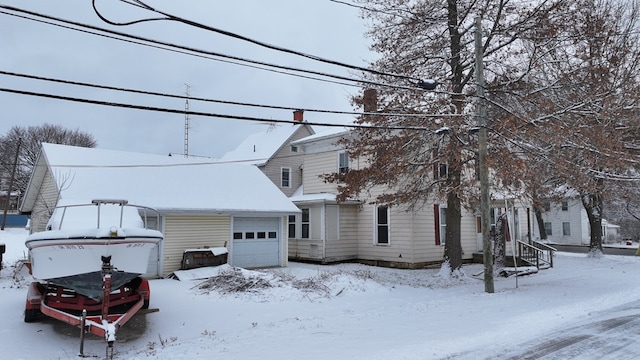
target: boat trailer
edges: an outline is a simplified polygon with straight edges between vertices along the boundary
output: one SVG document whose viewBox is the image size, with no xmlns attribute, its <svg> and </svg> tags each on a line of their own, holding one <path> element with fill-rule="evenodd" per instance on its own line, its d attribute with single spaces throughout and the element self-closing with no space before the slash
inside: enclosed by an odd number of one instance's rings
<svg viewBox="0 0 640 360">
<path fill-rule="evenodd" d="M 102 283 L 103 295 L 101 301 L 96 301 L 69 289 L 49 283 L 32 282 L 28 290 L 24 318 L 24 322 L 33 322 L 38 320 L 41 314 L 80 328 L 80 349 L 79 356 L 84 357 L 84 337 L 87 332 L 105 339 L 107 343 L 106 352 L 106 359 L 113 359 L 116 331 L 142 309 L 149 309 L 150 290 L 148 280 L 138 277 L 116 289 L 112 289 L 111 282 L 111 276 L 115 271 L 114 266 L 110 264 L 111 256 L 102 256 Z M 157 308 L 149 311 L 157 311 Z"/>
</svg>

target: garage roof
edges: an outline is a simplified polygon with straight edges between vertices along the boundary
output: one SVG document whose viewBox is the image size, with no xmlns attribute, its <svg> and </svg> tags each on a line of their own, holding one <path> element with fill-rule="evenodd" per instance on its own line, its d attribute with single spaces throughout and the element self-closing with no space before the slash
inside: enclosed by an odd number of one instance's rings
<svg viewBox="0 0 640 360">
<path fill-rule="evenodd" d="M 130 203 L 152 207 L 164 212 L 175 212 L 240 213 L 271 213 L 288 214 L 301 212 L 257 167 L 238 164 L 219 163 L 209 160 L 165 156 L 51 144 L 44 143 L 20 209 L 25 213 L 32 210 L 48 168 L 52 174 L 61 198 L 67 203 L 76 201 L 84 203 L 98 198 L 113 199 L 126 199 Z"/>
</svg>

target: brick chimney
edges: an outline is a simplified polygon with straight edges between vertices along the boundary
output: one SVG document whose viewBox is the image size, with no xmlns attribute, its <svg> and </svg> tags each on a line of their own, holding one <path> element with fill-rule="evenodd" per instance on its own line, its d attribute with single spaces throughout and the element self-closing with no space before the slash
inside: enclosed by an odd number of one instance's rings
<svg viewBox="0 0 640 360">
<path fill-rule="evenodd" d="M 364 112 L 368 113 L 371 112 L 376 112 L 378 111 L 377 100 L 377 90 L 375 89 L 365 89 L 364 91 L 363 98 Z"/>
<path fill-rule="evenodd" d="M 303 122 L 303 116 L 304 110 L 296 110 L 294 111 L 293 112 L 293 120 L 297 122 Z"/>
</svg>

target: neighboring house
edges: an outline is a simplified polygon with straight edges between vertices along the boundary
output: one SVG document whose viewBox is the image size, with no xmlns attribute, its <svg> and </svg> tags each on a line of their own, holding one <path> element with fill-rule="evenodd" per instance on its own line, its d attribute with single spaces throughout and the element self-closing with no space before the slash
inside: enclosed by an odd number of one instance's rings
<svg viewBox="0 0 640 360">
<path fill-rule="evenodd" d="M 257 166 L 273 183 L 277 185 L 284 194 L 291 196 L 302 183 L 302 153 L 298 151 L 297 146 L 290 144 L 294 141 L 314 134 L 313 128 L 303 121 L 303 112 L 299 110 L 294 112 L 294 121 L 300 122 L 295 124 L 274 124 L 268 127 L 264 131 L 250 135 L 236 148 L 223 156 L 219 161 L 227 163 L 247 163 Z"/>
<path fill-rule="evenodd" d="M 567 196 L 566 200 L 558 203 L 552 202 L 547 202 L 542 216 L 544 221 L 548 241 L 552 243 L 578 245 L 582 244 L 587 246 L 590 242 L 590 227 L 587 214 L 580 200 L 577 196 Z M 606 219 L 602 219 L 602 235 L 603 243 L 612 242 L 616 242 L 620 240 L 620 235 L 619 226 L 614 224 L 610 224 Z M 539 230 L 535 226 L 534 236 L 540 238 Z"/>
<path fill-rule="evenodd" d="M 0 193 L 0 208 L 4 211 L 6 207 L 7 213 L 13 214 L 17 214 L 18 206 L 20 198 L 20 191 L 12 191 L 10 195 L 7 195 L 8 191 L 2 190 Z"/>
<path fill-rule="evenodd" d="M 156 209 L 161 213 L 160 227 L 165 237 L 150 261 L 149 274 L 162 276 L 180 268 L 184 250 L 205 247 L 227 247 L 229 251 L 229 263 L 234 266 L 249 268 L 287 265 L 287 215 L 301 212 L 263 173 L 253 166 L 214 163 L 182 158 L 48 144 L 43 145 L 21 205 L 21 212 L 31 213 L 31 232 L 44 230 L 52 210 L 59 201 L 85 203 L 95 199 L 124 199 L 133 204 L 148 206 Z"/>
</svg>

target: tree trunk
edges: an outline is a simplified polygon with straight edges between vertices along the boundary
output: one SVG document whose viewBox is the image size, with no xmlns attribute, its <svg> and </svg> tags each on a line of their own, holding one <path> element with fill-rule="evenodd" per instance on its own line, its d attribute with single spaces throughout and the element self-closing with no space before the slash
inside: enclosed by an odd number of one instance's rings
<svg viewBox="0 0 640 360">
<path fill-rule="evenodd" d="M 588 257 L 598 257 L 602 256 L 602 212 L 603 204 L 602 197 L 597 194 L 582 194 L 581 197 L 582 203 L 587 214 L 590 228 L 590 240 Z"/>
<path fill-rule="evenodd" d="M 449 146 L 447 159 L 448 167 L 446 182 L 447 189 L 446 228 L 444 258 L 445 262 L 448 262 L 452 272 L 461 269 L 462 264 L 461 227 L 461 219 L 462 203 L 458 191 L 461 185 L 461 171 L 462 165 L 459 160 L 461 151 L 454 142 Z"/>
<path fill-rule="evenodd" d="M 447 198 L 446 221 L 446 236 L 444 254 L 444 259 L 449 265 L 452 271 L 459 270 L 462 266 L 461 231 L 461 207 L 460 200 L 454 192 L 448 194 Z"/>
<path fill-rule="evenodd" d="M 547 235 L 543 217 L 542 216 L 542 211 L 536 206 L 534 206 L 534 211 L 539 231 L 540 235 L 540 240 L 545 240 L 547 239 Z"/>
<path fill-rule="evenodd" d="M 494 263 L 495 265 L 494 272 L 499 271 L 506 266 L 506 245 L 507 223 L 507 217 L 506 213 L 500 216 L 497 221 L 495 229 L 494 240 L 495 247 L 494 250 Z"/>
</svg>

